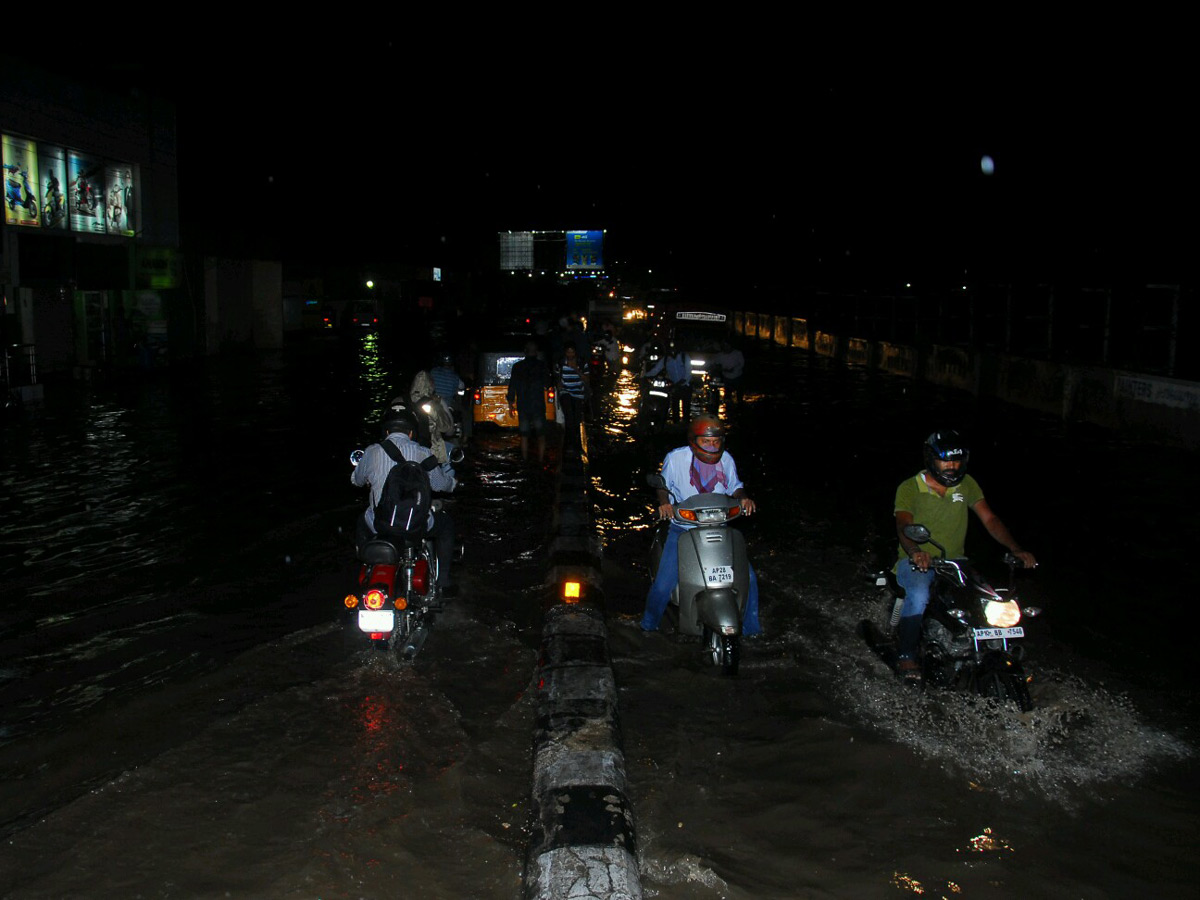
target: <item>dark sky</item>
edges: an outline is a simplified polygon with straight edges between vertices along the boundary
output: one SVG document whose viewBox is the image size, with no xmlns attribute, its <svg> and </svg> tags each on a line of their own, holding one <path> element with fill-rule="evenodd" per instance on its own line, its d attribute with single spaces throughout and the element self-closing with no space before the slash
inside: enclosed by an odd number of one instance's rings
<svg viewBox="0 0 1200 900">
<path fill-rule="evenodd" d="M 607 257 L 703 277 L 779 284 L 843 272 L 874 279 L 958 278 L 962 270 L 999 277 L 1144 270 L 1147 277 L 1179 277 L 1193 242 L 1188 224 L 1197 195 L 1186 81 L 1170 56 L 1153 67 L 1111 52 L 1079 65 L 1044 49 L 940 56 L 816 51 L 820 37 L 753 45 L 710 35 L 708 43 L 574 44 L 570 35 L 552 48 L 532 41 L 469 45 L 444 32 L 428 46 L 411 32 L 359 36 L 353 51 L 308 36 L 263 49 L 238 67 L 200 79 L 176 56 L 160 64 L 161 81 L 179 94 L 181 183 L 185 216 L 226 228 L 231 208 L 247 212 L 236 232 L 253 241 L 271 233 L 286 247 L 304 249 L 320 233 L 348 256 L 411 252 L 463 259 L 492 248 L 499 229 L 608 228 Z M 985 154 L 995 161 L 992 175 L 980 169 Z"/>
</svg>

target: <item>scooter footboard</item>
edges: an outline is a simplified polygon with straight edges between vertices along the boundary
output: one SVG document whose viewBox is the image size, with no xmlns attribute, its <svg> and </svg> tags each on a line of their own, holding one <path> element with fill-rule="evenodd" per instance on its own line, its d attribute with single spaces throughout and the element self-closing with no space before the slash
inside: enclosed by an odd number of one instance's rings
<svg viewBox="0 0 1200 900">
<path fill-rule="evenodd" d="M 735 588 L 718 588 L 701 591 L 696 597 L 697 611 L 701 623 L 721 634 L 738 634 L 741 629 L 741 607 L 739 595 Z"/>
</svg>

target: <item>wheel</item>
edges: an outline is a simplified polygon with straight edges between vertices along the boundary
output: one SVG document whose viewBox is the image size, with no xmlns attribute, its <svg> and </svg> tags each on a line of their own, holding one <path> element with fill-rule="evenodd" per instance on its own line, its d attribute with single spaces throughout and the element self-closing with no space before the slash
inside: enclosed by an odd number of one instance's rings
<svg viewBox="0 0 1200 900">
<path fill-rule="evenodd" d="M 977 693 L 981 696 L 993 698 L 1003 703 L 1008 702 L 1016 704 L 1020 711 L 1025 712 L 1034 708 L 1025 680 L 1018 674 L 1011 672 L 990 672 L 983 676 L 976 684 Z"/>
<path fill-rule="evenodd" d="M 727 676 L 737 676 L 738 668 L 740 661 L 740 637 L 736 635 L 722 635 L 721 639 L 722 645 L 721 657 L 722 673 Z"/>
<path fill-rule="evenodd" d="M 722 665 L 723 643 L 720 636 L 705 625 L 702 634 L 703 656 L 707 662 L 714 666 L 718 666 Z"/>
</svg>

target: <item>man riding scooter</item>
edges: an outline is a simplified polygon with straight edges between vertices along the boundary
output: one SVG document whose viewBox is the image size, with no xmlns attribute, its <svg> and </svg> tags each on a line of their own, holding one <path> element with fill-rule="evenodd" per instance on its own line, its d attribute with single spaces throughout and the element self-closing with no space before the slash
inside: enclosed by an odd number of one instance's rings
<svg viewBox="0 0 1200 900">
<path fill-rule="evenodd" d="M 669 452 L 664 459 L 661 472 L 666 488 L 658 490 L 658 511 L 660 519 L 671 522 L 655 578 L 648 595 L 640 628 L 645 631 L 656 631 L 670 601 L 672 592 L 678 583 L 678 544 L 680 535 L 689 528 L 672 520 L 674 509 L 671 498 L 679 502 L 700 493 L 722 493 L 739 500 L 742 515 L 752 515 L 757 506 L 746 494 L 733 457 L 724 451 L 725 434 L 723 424 L 714 416 L 705 414 L 694 419 L 689 426 L 689 444 Z M 749 569 L 749 586 L 742 628 L 743 635 L 755 635 L 762 632 L 758 616 L 758 583 L 752 565 Z"/>
</svg>

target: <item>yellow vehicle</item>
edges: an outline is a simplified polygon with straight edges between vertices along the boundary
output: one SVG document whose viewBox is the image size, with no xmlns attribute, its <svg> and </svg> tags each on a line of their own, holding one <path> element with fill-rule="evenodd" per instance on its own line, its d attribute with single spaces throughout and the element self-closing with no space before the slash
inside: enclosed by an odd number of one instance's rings
<svg viewBox="0 0 1200 900">
<path fill-rule="evenodd" d="M 518 427 L 517 416 L 509 411 L 507 392 L 513 365 L 525 357 L 522 350 L 479 352 L 477 359 L 477 378 L 472 398 L 473 419 L 475 423 L 489 423 L 505 427 Z M 555 392 L 553 386 L 546 389 L 545 417 L 552 422 L 555 418 Z"/>
</svg>

